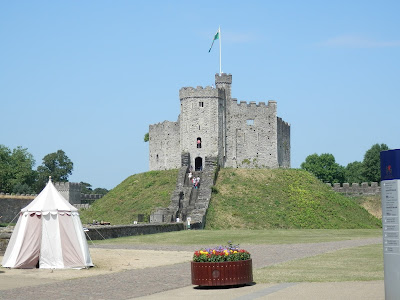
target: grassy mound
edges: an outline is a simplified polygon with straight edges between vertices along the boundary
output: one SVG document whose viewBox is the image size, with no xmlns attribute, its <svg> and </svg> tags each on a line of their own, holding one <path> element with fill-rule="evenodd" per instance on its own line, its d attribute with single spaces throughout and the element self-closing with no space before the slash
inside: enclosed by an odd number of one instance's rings
<svg viewBox="0 0 400 300">
<path fill-rule="evenodd" d="M 295 169 L 221 169 L 216 184 L 213 188 L 213 193 L 207 215 L 206 229 L 237 229 L 300 228 L 317 229 L 374 228 L 380 228 L 382 222 L 372 215 L 363 207 L 360 199 L 346 197 L 333 191 L 306 171 Z M 154 171 L 133 175 L 128 178 L 112 190 L 105 196 L 94 203 L 91 208 L 80 212 L 82 223 L 89 223 L 94 220 L 111 222 L 111 224 L 132 224 L 139 213 L 147 216 L 157 207 L 167 207 L 170 203 L 170 197 L 175 187 L 178 170 Z"/>
<path fill-rule="evenodd" d="M 213 193 L 207 215 L 206 229 L 228 229 L 232 228 L 243 229 L 284 228 L 377 228 L 381 227 L 381 221 L 372 215 L 355 201 L 340 194 L 334 192 L 326 185 L 322 183 L 308 172 L 297 169 L 277 169 L 273 170 L 263 169 L 221 169 Z"/>
<path fill-rule="evenodd" d="M 157 207 L 167 207 L 170 203 L 170 196 L 175 188 L 178 170 L 169 170 L 167 171 L 152 171 L 133 175 L 129 177 L 108 193 L 102 198 L 98 200 L 88 209 L 80 211 L 80 216 L 83 223 L 90 223 L 94 220 L 109 222 L 114 225 L 119 224 L 132 224 L 134 220 L 137 220 L 137 215 L 142 214 L 148 217 L 153 209 Z"/>
</svg>

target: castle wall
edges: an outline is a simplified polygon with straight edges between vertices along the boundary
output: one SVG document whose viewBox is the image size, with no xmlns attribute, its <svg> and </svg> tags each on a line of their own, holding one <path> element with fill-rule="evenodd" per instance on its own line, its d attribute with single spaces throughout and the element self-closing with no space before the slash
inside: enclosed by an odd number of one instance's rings
<svg viewBox="0 0 400 300">
<path fill-rule="evenodd" d="M 366 182 L 364 182 L 360 184 L 358 183 L 353 183 L 351 184 L 347 183 L 343 183 L 342 185 L 339 183 L 334 183 L 332 187 L 331 183 L 327 183 L 327 185 L 331 186 L 334 191 L 348 195 L 354 196 L 361 195 L 380 195 L 381 193 L 381 188 L 378 184 L 377 182 L 371 182 L 370 185 Z"/>
<path fill-rule="evenodd" d="M 237 99 L 232 99 L 227 107 L 227 115 L 226 119 L 227 133 L 227 153 L 225 167 L 252 168 L 278 168 L 277 145 L 277 128 L 276 105 L 276 101 L 269 101 L 267 106 L 264 102 L 260 102 L 257 106 L 256 102 L 252 102 L 248 103 L 244 101 L 237 103 Z"/>
<path fill-rule="evenodd" d="M 16 223 L 18 219 L 18 215 L 22 208 L 26 207 L 35 197 L 36 196 L 20 196 L 22 197 L 18 198 L 15 196 L 9 196 L 5 195 L 0 197 L 0 223 L 7 223 L 11 222 Z"/>
<path fill-rule="evenodd" d="M 150 156 L 149 163 L 149 170 L 159 170 L 176 169 L 180 167 L 181 160 L 180 153 L 181 155 L 180 146 L 180 136 L 179 119 L 178 122 L 173 122 L 167 121 L 149 126 L 149 152 Z"/>
<path fill-rule="evenodd" d="M 180 129 L 181 152 L 186 152 L 190 153 L 191 160 L 190 164 L 195 167 L 195 159 L 201 156 L 203 165 L 207 156 L 217 157 L 221 146 L 222 132 L 221 134 L 222 125 L 223 103 L 223 99 L 219 98 L 219 90 L 211 87 L 202 88 L 202 87 L 193 88 L 189 87 L 180 89 L 181 114 L 180 125 Z M 199 138 L 201 141 L 199 148 L 197 141 Z"/>
<path fill-rule="evenodd" d="M 279 167 L 290 168 L 291 163 L 290 160 L 290 124 L 289 124 L 278 117 L 277 120 L 277 141 L 278 159 L 278 163 Z"/>
</svg>

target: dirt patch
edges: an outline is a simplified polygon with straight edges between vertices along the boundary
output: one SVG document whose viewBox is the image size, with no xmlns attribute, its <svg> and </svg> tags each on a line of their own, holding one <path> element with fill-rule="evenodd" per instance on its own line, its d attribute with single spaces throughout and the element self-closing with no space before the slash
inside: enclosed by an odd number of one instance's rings
<svg viewBox="0 0 400 300">
<path fill-rule="evenodd" d="M 4 195 L 0 195 L 0 199 L 34 199 L 37 195 L 8 195 L 2 194 Z"/>
<path fill-rule="evenodd" d="M 4 290 L 26 286 L 32 286 L 64 280 L 68 280 L 76 278 L 95 276 L 134 269 L 141 269 L 192 261 L 193 252 L 181 251 L 166 251 L 144 250 L 114 249 L 91 248 L 90 253 L 95 267 L 87 269 L 56 269 L 52 270 L 48 269 L 12 269 L 2 268 L 0 272 L 0 290 Z M 0 255 L 0 261 L 4 258 Z"/>
<path fill-rule="evenodd" d="M 366 209 L 369 213 L 378 218 L 381 219 L 382 217 L 381 196 L 379 195 L 370 195 L 366 196 L 362 196 L 354 197 L 355 201 L 360 205 Z"/>
</svg>

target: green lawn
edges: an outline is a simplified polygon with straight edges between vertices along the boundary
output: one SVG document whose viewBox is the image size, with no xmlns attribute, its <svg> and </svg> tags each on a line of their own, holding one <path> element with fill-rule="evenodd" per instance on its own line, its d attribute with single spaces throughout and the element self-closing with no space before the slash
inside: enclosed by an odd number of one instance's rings
<svg viewBox="0 0 400 300">
<path fill-rule="evenodd" d="M 378 237 L 382 236 L 382 229 L 295 229 L 279 230 L 275 230 L 190 230 L 174 232 L 155 234 L 135 236 L 99 241 L 95 241 L 96 244 L 106 243 L 121 244 L 148 244 L 183 245 L 207 245 L 211 246 L 225 244 L 230 240 L 235 244 L 245 245 L 248 244 L 279 244 L 302 243 L 311 243 L 335 241 L 356 239 Z"/>
<path fill-rule="evenodd" d="M 258 283 L 293 282 L 315 282 L 383 280 L 383 252 L 381 243 L 335 251 L 307 258 L 295 260 L 260 269 L 253 269 L 254 281 Z M 245 245 L 270 244 L 312 243 L 380 237 L 382 237 L 382 229 L 343 229 L 339 230 L 333 229 L 292 229 L 290 230 L 193 230 L 137 236 L 98 241 L 93 241 L 97 244 L 143 244 L 176 245 L 178 250 L 180 245 L 200 245 L 209 246 L 226 245 L 229 240 L 245 249 Z"/>
<path fill-rule="evenodd" d="M 316 256 L 292 261 L 256 270 L 253 271 L 254 280 L 258 283 L 285 282 L 326 282 L 349 281 L 359 281 L 384 280 L 383 265 L 383 249 L 381 244 L 370 245 L 340 250 Z"/>
</svg>

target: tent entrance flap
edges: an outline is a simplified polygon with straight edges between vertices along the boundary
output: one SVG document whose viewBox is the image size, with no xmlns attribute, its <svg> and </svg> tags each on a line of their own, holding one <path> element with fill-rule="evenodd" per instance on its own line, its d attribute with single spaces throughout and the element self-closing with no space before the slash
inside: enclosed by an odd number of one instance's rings
<svg viewBox="0 0 400 300">
<path fill-rule="evenodd" d="M 15 268 L 35 268 L 39 260 L 42 222 L 41 221 L 41 215 L 37 215 L 33 212 L 32 214 L 26 215 L 27 221 L 25 228 L 24 238 L 21 245 L 20 251 L 15 263 Z"/>
</svg>

